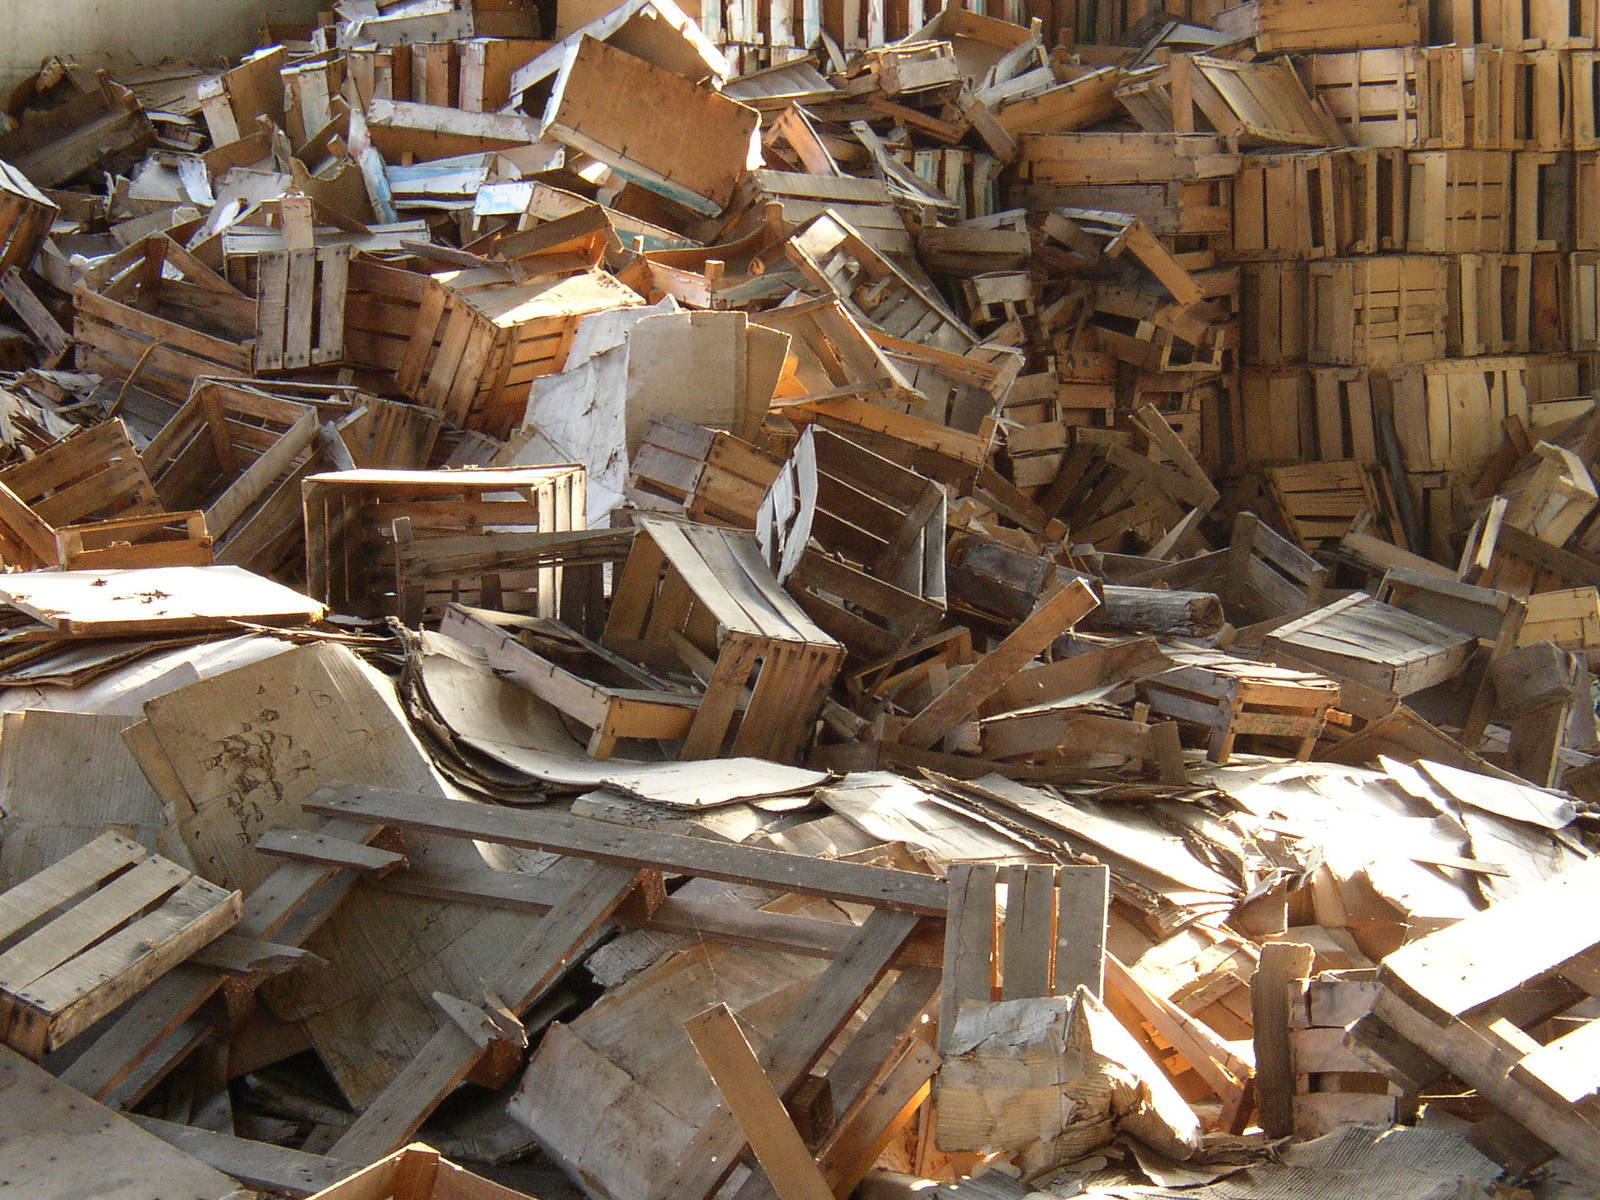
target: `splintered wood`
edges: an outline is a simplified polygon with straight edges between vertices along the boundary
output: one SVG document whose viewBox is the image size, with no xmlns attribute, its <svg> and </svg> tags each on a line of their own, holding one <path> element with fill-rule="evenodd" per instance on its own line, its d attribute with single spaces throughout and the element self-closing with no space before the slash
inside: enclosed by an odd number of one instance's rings
<svg viewBox="0 0 1600 1200">
<path fill-rule="evenodd" d="M 1585 1 L 1250 0 L 1171 9 L 1119 0 L 973 4 L 672 0 L 364 0 L 261 25 L 258 47 L 232 62 L 58 56 L 8 83 L 0 159 L 0 1091 L 0 1193 L 235 1200 L 230 1191 L 343 1200 L 517 1200 L 509 1180 L 551 1200 L 901 1200 L 921 1192 L 1026 1200 L 1031 1189 L 1342 1197 L 1352 1190 L 1475 1198 L 1559 1155 L 1573 1195 L 1600 1194 L 1595 1018 L 1600 609 L 1600 15 Z"/>
</svg>

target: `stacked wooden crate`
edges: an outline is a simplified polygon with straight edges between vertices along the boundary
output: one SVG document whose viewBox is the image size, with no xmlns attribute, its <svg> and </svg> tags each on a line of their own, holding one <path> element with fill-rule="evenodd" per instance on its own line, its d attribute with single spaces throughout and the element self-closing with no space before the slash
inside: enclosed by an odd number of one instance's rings
<svg viewBox="0 0 1600 1200">
<path fill-rule="evenodd" d="M 1468 512 L 1468 492 L 1496 449 L 1507 418 L 1531 424 L 1534 405 L 1587 388 L 1591 355 L 1600 345 L 1599 221 L 1586 199 L 1600 183 L 1594 105 L 1596 17 L 1584 5 L 1523 7 L 1504 0 L 1461 0 L 1423 14 L 1394 3 L 1388 19 L 1348 11 L 1339 30 L 1299 28 L 1293 5 L 1254 0 L 1219 15 L 1218 26 L 1253 38 L 1257 53 L 1292 52 L 1309 91 L 1340 121 L 1350 148 L 1248 153 L 1235 188 L 1234 258 L 1240 263 L 1242 304 L 1239 466 L 1251 469 L 1314 462 L 1356 462 L 1388 472 L 1406 537 L 1414 550 L 1454 559 Z"/>
</svg>

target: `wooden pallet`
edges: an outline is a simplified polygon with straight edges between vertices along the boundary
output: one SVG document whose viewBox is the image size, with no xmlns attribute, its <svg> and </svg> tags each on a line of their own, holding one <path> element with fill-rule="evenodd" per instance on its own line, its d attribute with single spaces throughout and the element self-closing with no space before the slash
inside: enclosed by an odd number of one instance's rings
<svg viewBox="0 0 1600 1200">
<path fill-rule="evenodd" d="M 618 582 L 602 645 L 656 671 L 691 670 L 706 688 L 680 753 L 683 758 L 717 757 L 731 740 L 731 753 L 791 761 L 809 745 L 816 716 L 844 656 L 844 647 L 817 626 L 783 590 L 763 559 L 753 536 L 745 532 L 654 517 L 639 517 L 635 543 Z"/>
<path fill-rule="evenodd" d="M 1323 728 L 1328 710 L 1339 702 L 1339 683 L 1313 673 L 1265 664 L 1214 651 L 1172 651 L 1169 656 L 1179 664 L 1175 669 L 1141 680 L 1137 689 L 1154 713 L 1209 730 L 1207 756 L 1212 762 L 1227 763 L 1240 737 L 1247 737 L 1262 753 L 1281 754 L 1301 760 L 1308 759 Z"/>
<path fill-rule="evenodd" d="M 242 895 L 219 888 L 119 835 L 109 832 L 0 895 L 0 1019 L 6 1044 L 36 1060 L 67 1042 L 233 926 L 242 915 Z"/>
<path fill-rule="evenodd" d="M 1597 937 L 1587 916 L 1600 902 L 1600 863 L 1588 862 L 1399 949 L 1383 961 L 1372 1012 L 1352 1025 L 1351 1038 L 1367 1057 L 1407 1093 L 1414 1094 L 1449 1075 L 1472 1088 L 1497 1111 L 1472 1131 L 1476 1146 L 1515 1170 L 1526 1170 L 1558 1152 L 1585 1171 L 1600 1171 L 1600 1125 L 1592 1102 L 1600 1081 L 1594 1049 L 1600 1025 L 1589 1015 L 1553 1021 L 1591 998 Z"/>
<path fill-rule="evenodd" d="M 563 574 L 554 563 L 502 573 L 493 560 L 495 530 L 509 534 L 562 533 L 586 528 L 586 477 L 582 466 L 564 466 L 438 471 L 355 470 L 310 475 L 302 485 L 306 541 L 308 590 L 342 612 L 371 616 L 408 614 L 436 620 L 450 601 L 546 617 L 561 615 Z M 467 564 L 459 575 L 423 571 L 401 579 L 399 573 L 409 559 L 396 545 L 410 541 L 412 554 L 427 539 L 476 536 L 482 548 L 478 569 Z"/>
</svg>

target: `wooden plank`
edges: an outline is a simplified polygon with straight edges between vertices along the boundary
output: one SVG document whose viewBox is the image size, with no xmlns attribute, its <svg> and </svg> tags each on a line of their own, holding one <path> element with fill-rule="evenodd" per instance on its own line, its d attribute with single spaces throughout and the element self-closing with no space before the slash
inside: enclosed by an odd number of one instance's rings
<svg viewBox="0 0 1600 1200">
<path fill-rule="evenodd" d="M 1080 986 L 1087 988 L 1098 997 L 1103 996 L 1106 925 L 1109 901 L 1110 879 L 1109 868 L 1099 865 L 1067 865 L 1057 869 L 1057 890 L 1058 909 L 1056 927 L 1057 943 L 1054 958 L 1053 995 L 1070 995 Z"/>
<path fill-rule="evenodd" d="M 1256 1060 L 1255 1095 L 1260 1124 L 1270 1137 L 1288 1137 L 1294 1133 L 1295 1066 L 1289 1031 L 1289 987 L 1310 974 L 1314 956 L 1313 947 L 1298 943 L 1277 942 L 1264 945 L 1251 987 L 1251 1011 Z"/>
<path fill-rule="evenodd" d="M 819 977 L 782 1022 L 761 1054 L 760 1062 L 778 1093 L 786 1098 L 821 1057 L 866 996 L 875 988 L 918 923 L 913 915 L 879 909 L 870 914 L 849 947 Z M 678 1170 L 658 1191 L 659 1200 L 704 1200 L 715 1192 L 735 1168 L 744 1145 L 744 1136 L 727 1110 L 718 1110 L 705 1122 L 680 1156 Z"/>
<path fill-rule="evenodd" d="M 795 1127 L 779 1095 L 746 1040 L 733 1013 L 724 1005 L 717 1005 L 694 1016 L 683 1027 L 701 1061 L 714 1080 L 724 1103 L 733 1116 L 781 1200 L 834 1200 L 832 1192 Z"/>
<path fill-rule="evenodd" d="M 996 889 L 998 870 L 995 865 L 982 863 L 954 863 L 947 878 L 950 891 L 949 912 L 945 928 L 944 970 L 939 1027 L 942 1049 L 948 1049 L 947 1040 L 953 1033 L 961 1003 L 971 1001 L 987 1002 L 993 998 L 996 919 Z"/>
<path fill-rule="evenodd" d="M 488 991 L 519 1018 L 547 992 L 573 962 L 576 953 L 634 889 L 639 874 L 631 867 L 597 863 L 591 865 L 562 902 L 552 909 L 491 980 Z M 464 1080 L 485 1052 L 455 1021 L 446 1019 L 416 1058 L 403 1069 L 330 1149 L 332 1156 L 354 1162 L 370 1162 L 405 1143 L 449 1093 Z"/>
<path fill-rule="evenodd" d="M 98 885 L 104 880 L 146 857 L 148 853 L 142 846 L 119 834 L 107 833 L 0 895 L 0 941 L 5 941 L 36 920 Z"/>
<path fill-rule="evenodd" d="M 750 884 L 776 890 L 941 916 L 945 910 L 944 883 L 926 875 L 841 861 L 822 860 L 800 855 L 616 825 L 545 810 L 500 808 L 467 801 L 435 799 L 411 793 L 341 784 L 322 787 L 304 802 L 309 811 L 581 857 L 596 861 Z"/>
<path fill-rule="evenodd" d="M 995 648 L 949 688 L 934 699 L 901 730 L 894 740 L 918 749 L 928 749 L 999 690 L 1029 662 L 1099 603 L 1090 586 L 1078 578 L 1041 602 L 1034 612 Z"/>
</svg>

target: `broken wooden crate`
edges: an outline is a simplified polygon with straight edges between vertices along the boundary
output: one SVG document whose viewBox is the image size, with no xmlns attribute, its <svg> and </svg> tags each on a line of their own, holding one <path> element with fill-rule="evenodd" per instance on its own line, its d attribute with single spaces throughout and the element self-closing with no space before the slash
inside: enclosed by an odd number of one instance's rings
<svg viewBox="0 0 1600 1200">
<path fill-rule="evenodd" d="M 1309 758 L 1329 713 L 1339 700 L 1339 683 L 1315 673 L 1260 663 L 1211 650 L 1174 650 L 1168 653 L 1179 665 L 1174 669 L 1145 679 L 1137 686 L 1153 712 L 1208 731 L 1207 756 L 1212 762 L 1228 763 L 1238 738 L 1245 737 L 1256 750 L 1303 760 Z"/>
<path fill-rule="evenodd" d="M 622 740 L 682 742 L 689 734 L 702 697 L 691 689 L 669 687 L 666 682 L 557 621 L 470 608 L 452 602 L 445 611 L 440 633 L 483 650 L 491 667 L 590 730 L 586 753 L 599 760 L 611 758 Z"/>
<path fill-rule="evenodd" d="M 253 372 L 258 309 L 255 302 L 171 239 L 160 234 L 134 244 L 89 269 L 74 294 L 78 368 L 118 380 L 131 381 L 178 404 L 186 400 L 196 379 L 207 375 L 249 375 Z"/>
<path fill-rule="evenodd" d="M 1600 902 L 1600 864 L 1591 860 L 1399 949 L 1384 960 L 1371 1013 L 1356 1022 L 1349 1033 L 1360 1051 L 1408 1093 L 1414 1094 L 1449 1075 L 1472 1089 L 1497 1111 L 1473 1128 L 1477 1148 L 1520 1172 L 1559 1152 L 1585 1171 L 1600 1172 L 1600 1123 L 1593 1104 L 1600 1087 L 1600 1057 L 1594 1053 L 1600 1022 L 1575 1007 L 1588 1002 L 1595 987 L 1596 933 L 1588 916 Z"/>
<path fill-rule="evenodd" d="M 0 895 L 0 1025 L 5 1043 L 36 1060 L 70 1040 L 236 924 L 242 913 L 241 893 L 224 890 L 116 833 L 107 833 Z"/>
<path fill-rule="evenodd" d="M 520 281 L 510 268 L 485 267 L 435 274 L 423 298 L 406 352 L 395 371 L 395 383 L 404 394 L 443 413 L 452 424 L 502 437 L 524 416 L 531 380 L 562 370 L 579 320 L 588 313 L 642 303 L 639 296 L 604 272 L 592 271 Z"/>
<path fill-rule="evenodd" d="M 1301 465 L 1266 468 L 1263 472 L 1271 498 L 1286 529 L 1303 550 L 1312 551 L 1325 548 L 1341 539 L 1360 515 L 1365 512 L 1382 535 L 1392 537 L 1396 534 L 1395 507 L 1385 475 L 1369 462 L 1356 459 L 1327 462 L 1312 462 Z"/>
<path fill-rule="evenodd" d="M 618 582 L 602 645 L 653 670 L 691 670 L 706 689 L 679 755 L 684 758 L 718 757 L 731 737 L 731 753 L 790 762 L 808 747 L 816 717 L 844 657 L 844 647 L 817 626 L 780 586 L 750 533 L 656 517 L 639 517 L 634 545 Z"/>
<path fill-rule="evenodd" d="M 12 267 L 25 270 L 29 267 L 40 244 L 47 235 L 59 210 L 56 204 L 37 189 L 21 171 L 0 160 L 0 273 Z"/>
<path fill-rule="evenodd" d="M 780 583 L 785 583 L 811 618 L 854 652 L 875 660 L 891 653 L 913 636 L 929 630 L 941 620 L 946 606 L 945 575 L 946 501 L 943 488 L 843 434 L 812 423 L 805 428 L 792 454 L 763 498 L 756 522 L 756 539 Z"/>
<path fill-rule="evenodd" d="M 311 475 L 302 484 L 306 540 L 308 589 L 338 611 L 365 616 L 397 615 L 408 610 L 436 619 L 449 601 L 553 617 L 561 611 L 561 570 L 549 564 L 503 574 L 487 562 L 478 576 L 438 577 L 426 571 L 402 581 L 396 547 L 401 542 L 419 543 L 431 538 L 478 536 L 487 552 L 499 534 L 563 533 L 586 527 L 586 474 L 580 465 L 546 467 L 478 468 L 447 471 L 345 471 Z"/>
</svg>

